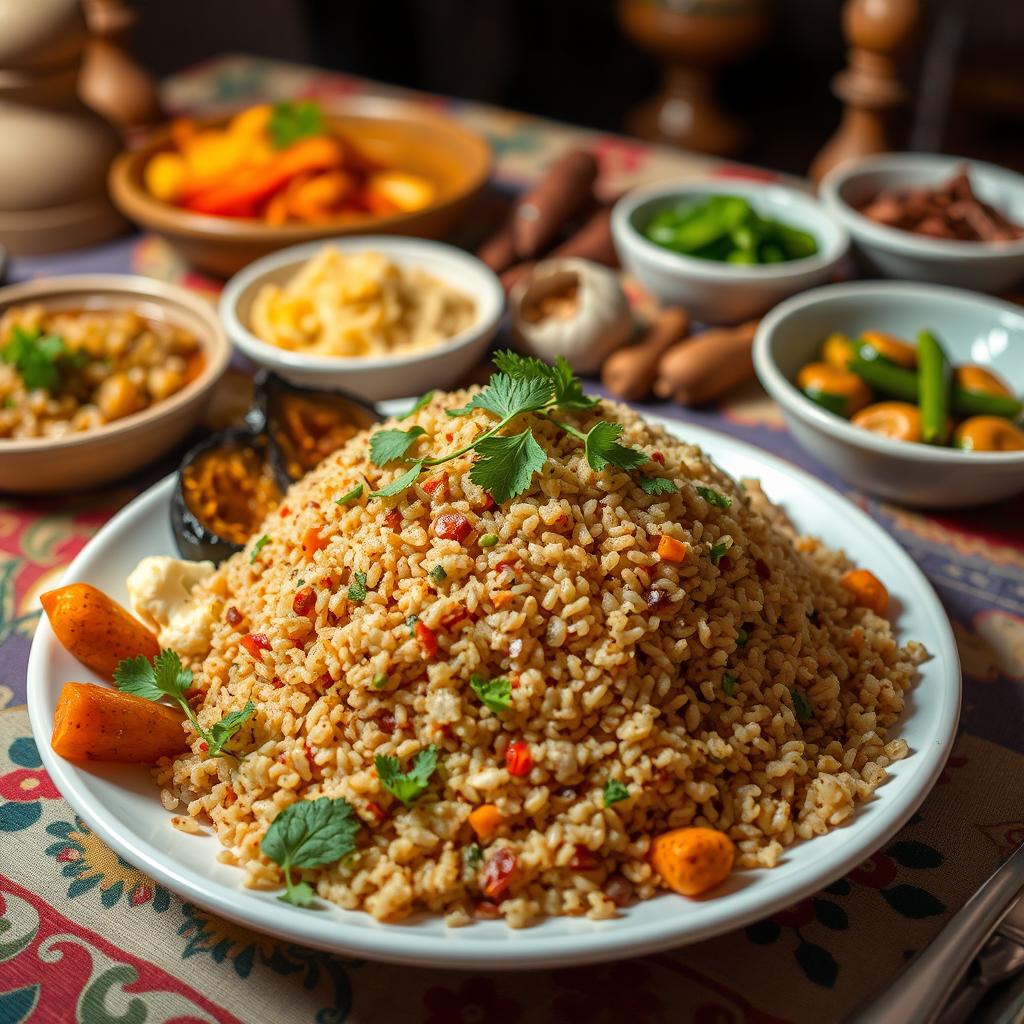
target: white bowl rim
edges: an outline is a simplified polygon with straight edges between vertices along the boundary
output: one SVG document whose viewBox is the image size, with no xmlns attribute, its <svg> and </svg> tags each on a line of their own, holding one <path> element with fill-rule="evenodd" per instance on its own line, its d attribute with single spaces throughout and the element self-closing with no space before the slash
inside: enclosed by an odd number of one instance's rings
<svg viewBox="0 0 1024 1024">
<path fill-rule="evenodd" d="M 763 318 L 756 332 L 753 355 L 757 376 L 773 398 L 796 415 L 812 423 L 837 439 L 886 455 L 897 455 L 943 465 L 1024 465 L 1024 452 L 977 452 L 890 439 L 856 427 L 808 399 L 778 367 L 771 352 L 771 337 L 782 322 L 792 315 L 814 305 L 848 297 L 868 297 L 879 294 L 928 299 L 950 299 L 988 307 L 995 314 L 1010 315 L 1020 320 L 1024 332 L 1024 310 L 1012 304 L 968 290 L 937 285 L 889 281 L 860 281 L 828 285 L 806 291 L 782 302 Z"/>
<path fill-rule="evenodd" d="M 229 364 L 232 348 L 231 342 L 217 316 L 216 308 L 198 293 L 175 283 L 135 274 L 100 274 L 84 273 L 18 282 L 0 288 L 0 308 L 22 301 L 45 304 L 48 300 L 81 290 L 118 292 L 161 307 L 176 302 L 207 321 L 208 337 L 203 339 L 207 360 L 200 373 L 177 392 L 143 410 L 99 426 L 58 437 L 47 437 L 0 439 L 0 457 L 72 448 L 110 440 L 144 425 L 148 427 L 161 422 L 191 403 L 198 400 L 217 383 Z"/>
<path fill-rule="evenodd" d="M 841 163 L 826 174 L 819 185 L 819 194 L 824 204 L 855 236 L 862 235 L 873 244 L 908 255 L 928 259 L 958 258 L 975 261 L 1024 256 L 1024 238 L 1009 242 L 994 242 L 935 239 L 881 224 L 867 217 L 846 201 L 842 194 L 843 187 L 858 176 L 873 173 L 898 175 L 902 171 L 917 168 L 939 167 L 954 168 L 962 165 L 1002 179 L 1008 184 L 1024 192 L 1024 176 L 1007 168 L 984 161 L 944 154 L 906 152 L 881 154 Z"/>
<path fill-rule="evenodd" d="M 360 929 L 358 943 L 349 944 L 350 929 L 322 929 L 319 914 L 305 914 L 280 904 L 273 895 L 243 889 L 248 897 L 241 908 L 234 889 L 223 891 L 191 878 L 191 869 L 145 852 L 153 843 L 120 834 L 79 781 L 78 774 L 89 770 L 54 755 L 44 728 L 42 676 L 47 644 L 57 643 L 44 617 L 30 647 L 28 703 L 30 722 L 46 768 L 55 784 L 74 809 L 88 818 L 98 836 L 121 855 L 178 894 L 214 912 L 259 931 L 318 948 L 384 961 L 428 967 L 483 969 L 538 969 L 633 957 L 727 933 L 769 915 L 843 875 L 894 836 L 933 789 L 955 739 L 962 700 L 962 673 L 949 618 L 930 582 L 901 544 L 853 501 L 807 471 L 775 455 L 720 431 L 654 415 L 648 419 L 675 431 L 692 430 L 692 439 L 703 447 L 718 438 L 739 454 L 797 480 L 803 488 L 843 507 L 848 519 L 876 535 L 884 555 L 914 581 L 915 593 L 936 631 L 929 652 L 943 681 L 935 695 L 944 702 L 940 730 L 909 759 L 896 765 L 896 772 L 912 764 L 913 776 L 898 795 L 888 797 L 887 818 L 863 817 L 871 803 L 858 807 L 853 826 L 859 828 L 836 856 L 819 853 L 799 880 L 783 876 L 771 883 L 771 896 L 741 910 L 711 901 L 714 918 L 680 940 L 676 922 L 680 916 L 650 924 L 625 923 L 613 932 L 600 926 L 570 935 L 535 936 L 527 928 L 499 946 L 487 941 L 475 946 L 456 933 L 451 943 L 434 941 L 432 954 L 423 953 L 423 938 L 381 927 Z M 168 501 L 174 478 L 173 473 L 138 496 L 102 528 L 107 533 Z M 62 582 L 77 579 L 95 541 L 90 541 L 63 574 Z M 633 943 L 624 949 L 621 932 L 632 932 Z"/>
<path fill-rule="evenodd" d="M 783 281 L 829 269 L 841 260 L 849 248 L 850 240 L 846 226 L 812 194 L 797 187 L 780 183 L 731 178 L 724 180 L 698 177 L 663 181 L 632 189 L 614 203 L 611 216 L 613 235 L 637 246 L 645 258 L 654 262 L 667 272 L 681 272 L 710 281 L 744 283 Z M 632 216 L 640 206 L 648 202 L 674 197 L 682 198 L 723 194 L 755 196 L 770 205 L 801 204 L 822 225 L 816 238 L 820 249 L 812 256 L 777 264 L 742 265 L 697 258 L 674 252 L 647 239 L 632 223 Z"/>
<path fill-rule="evenodd" d="M 265 365 L 312 372 L 356 374 L 360 372 L 391 369 L 427 363 L 470 346 L 499 322 L 505 311 L 505 294 L 497 275 L 476 256 L 458 247 L 438 241 L 398 235 L 354 235 L 320 239 L 278 250 L 254 261 L 229 279 L 219 300 L 218 313 L 229 335 L 248 356 Z M 269 272 L 294 263 L 303 263 L 325 247 L 334 247 L 343 252 L 364 252 L 369 250 L 424 258 L 424 269 L 469 294 L 478 305 L 479 315 L 467 328 L 435 347 L 422 352 L 376 357 L 315 356 L 279 348 L 258 338 L 241 321 L 237 313 L 237 304 L 242 293 Z M 452 258 L 477 278 L 473 283 L 455 282 L 429 265 L 430 255 L 438 253 Z"/>
</svg>

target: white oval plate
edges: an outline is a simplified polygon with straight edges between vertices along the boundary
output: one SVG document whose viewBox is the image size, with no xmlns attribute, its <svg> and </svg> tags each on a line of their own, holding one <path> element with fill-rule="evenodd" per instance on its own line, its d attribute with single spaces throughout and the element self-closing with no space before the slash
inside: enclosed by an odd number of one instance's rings
<svg viewBox="0 0 1024 1024">
<path fill-rule="evenodd" d="M 960 669 L 952 631 L 934 591 L 908 554 L 876 523 L 832 489 L 784 461 L 727 436 L 692 425 L 648 417 L 702 448 L 734 477 L 759 477 L 769 498 L 785 507 L 799 528 L 847 551 L 855 562 L 876 571 L 890 589 L 899 639 L 922 641 L 932 654 L 909 697 L 900 733 L 908 741 L 913 755 L 893 765 L 890 778 L 844 827 L 788 849 L 776 869 L 736 872 L 712 898 L 691 900 L 669 893 L 625 910 L 617 920 L 598 922 L 562 916 L 523 930 L 510 930 L 502 921 L 481 921 L 463 928 L 447 929 L 440 918 L 424 915 L 396 924 L 378 924 L 368 915 L 322 904 L 316 910 L 302 910 L 280 902 L 273 893 L 242 888 L 242 873 L 215 860 L 221 846 L 213 836 L 189 836 L 172 827 L 147 770 L 131 766 L 79 765 L 54 756 L 49 744 L 56 701 L 65 680 L 89 680 L 90 674 L 59 645 L 45 619 L 36 633 L 28 667 L 28 703 L 33 730 L 45 765 L 58 789 L 95 832 L 120 855 L 184 898 L 224 917 L 279 938 L 348 955 L 421 966 L 502 969 L 571 965 L 634 956 L 689 943 L 739 928 L 810 895 L 859 864 L 895 834 L 925 798 L 942 769 L 954 739 L 960 704 Z M 88 581 L 126 604 L 125 577 L 143 556 L 176 553 L 168 520 L 173 478 L 166 478 L 134 501 L 105 525 L 68 568 L 66 581 Z"/>
</svg>

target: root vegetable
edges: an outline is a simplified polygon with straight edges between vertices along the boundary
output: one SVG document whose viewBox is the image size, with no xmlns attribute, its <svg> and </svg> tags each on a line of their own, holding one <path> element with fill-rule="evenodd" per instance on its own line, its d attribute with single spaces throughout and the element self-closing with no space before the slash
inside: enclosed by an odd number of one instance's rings
<svg viewBox="0 0 1024 1024">
<path fill-rule="evenodd" d="M 712 328 L 696 336 L 678 343 L 664 354 L 658 366 L 654 387 L 655 394 L 662 398 L 671 398 L 684 405 L 696 405 L 711 401 L 753 377 L 752 344 L 758 321 L 750 321 L 735 327 Z"/>
<path fill-rule="evenodd" d="M 669 307 L 659 312 L 640 341 L 636 344 L 616 351 L 603 364 L 601 376 L 603 384 L 616 397 L 629 401 L 640 400 L 649 394 L 657 374 L 659 360 L 666 350 L 686 335 L 690 321 L 689 313 L 683 307 Z"/>
<path fill-rule="evenodd" d="M 593 186 L 597 178 L 598 168 L 595 158 L 587 151 L 574 149 L 566 153 L 554 163 L 538 184 L 517 203 L 513 228 L 514 249 L 520 259 L 532 259 L 543 253 L 554 240 L 567 221 L 582 213 L 593 200 Z"/>
<path fill-rule="evenodd" d="M 611 233 L 611 205 L 606 205 L 599 209 L 580 227 L 578 231 L 554 249 L 551 254 L 552 258 L 576 257 L 590 260 L 616 269 L 620 264 Z"/>
<path fill-rule="evenodd" d="M 704 827 L 687 827 L 673 830 L 655 837 L 651 843 L 650 862 L 668 887 L 686 896 L 698 896 L 717 886 L 727 878 L 732 869 L 735 857 L 734 843 L 722 832 Z"/>
</svg>

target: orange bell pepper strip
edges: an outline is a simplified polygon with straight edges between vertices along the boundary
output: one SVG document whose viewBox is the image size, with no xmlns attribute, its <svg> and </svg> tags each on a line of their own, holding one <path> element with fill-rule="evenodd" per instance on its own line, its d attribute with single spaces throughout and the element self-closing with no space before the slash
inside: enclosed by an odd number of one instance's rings
<svg viewBox="0 0 1024 1024">
<path fill-rule="evenodd" d="M 299 174 L 331 170 L 342 166 L 344 159 L 344 148 L 335 140 L 327 137 L 317 136 L 300 140 L 267 162 L 233 174 L 221 183 L 184 199 L 182 205 L 191 211 L 217 216 L 251 216 L 259 206 Z"/>
</svg>

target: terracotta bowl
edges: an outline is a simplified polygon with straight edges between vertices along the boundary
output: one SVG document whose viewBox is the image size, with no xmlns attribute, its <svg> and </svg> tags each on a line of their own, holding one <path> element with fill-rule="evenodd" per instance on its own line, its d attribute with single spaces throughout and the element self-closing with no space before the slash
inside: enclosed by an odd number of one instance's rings
<svg viewBox="0 0 1024 1024">
<path fill-rule="evenodd" d="M 490 149 L 481 138 L 442 116 L 394 101 L 371 98 L 346 102 L 344 112 L 330 112 L 327 120 L 369 156 L 432 180 L 437 190 L 435 201 L 420 211 L 381 217 L 372 215 L 314 225 L 294 224 L 271 226 L 257 220 L 217 217 L 188 211 L 154 198 L 143 186 L 143 167 L 156 152 L 172 149 L 168 129 L 159 133 L 140 149 L 120 154 L 111 167 L 109 183 L 112 198 L 121 211 L 143 228 L 165 237 L 186 260 L 203 270 L 222 277 L 230 276 L 252 261 L 271 252 L 305 242 L 353 234 L 398 234 L 435 238 L 444 235 L 487 180 L 491 163 Z M 207 127 L 221 126 L 228 121 L 227 115 L 200 122 Z"/>
<path fill-rule="evenodd" d="M 132 309 L 145 316 L 168 321 L 197 336 L 206 358 L 201 373 L 180 391 L 142 411 L 97 428 L 58 438 L 0 439 L 0 493 L 53 493 L 92 487 L 130 473 L 170 450 L 201 420 L 213 388 L 228 365 L 231 347 L 213 306 L 207 300 L 180 287 L 146 278 L 126 275 L 81 275 L 37 280 L 0 289 L 0 313 L 13 304 L 40 303 L 48 309 Z"/>
</svg>

